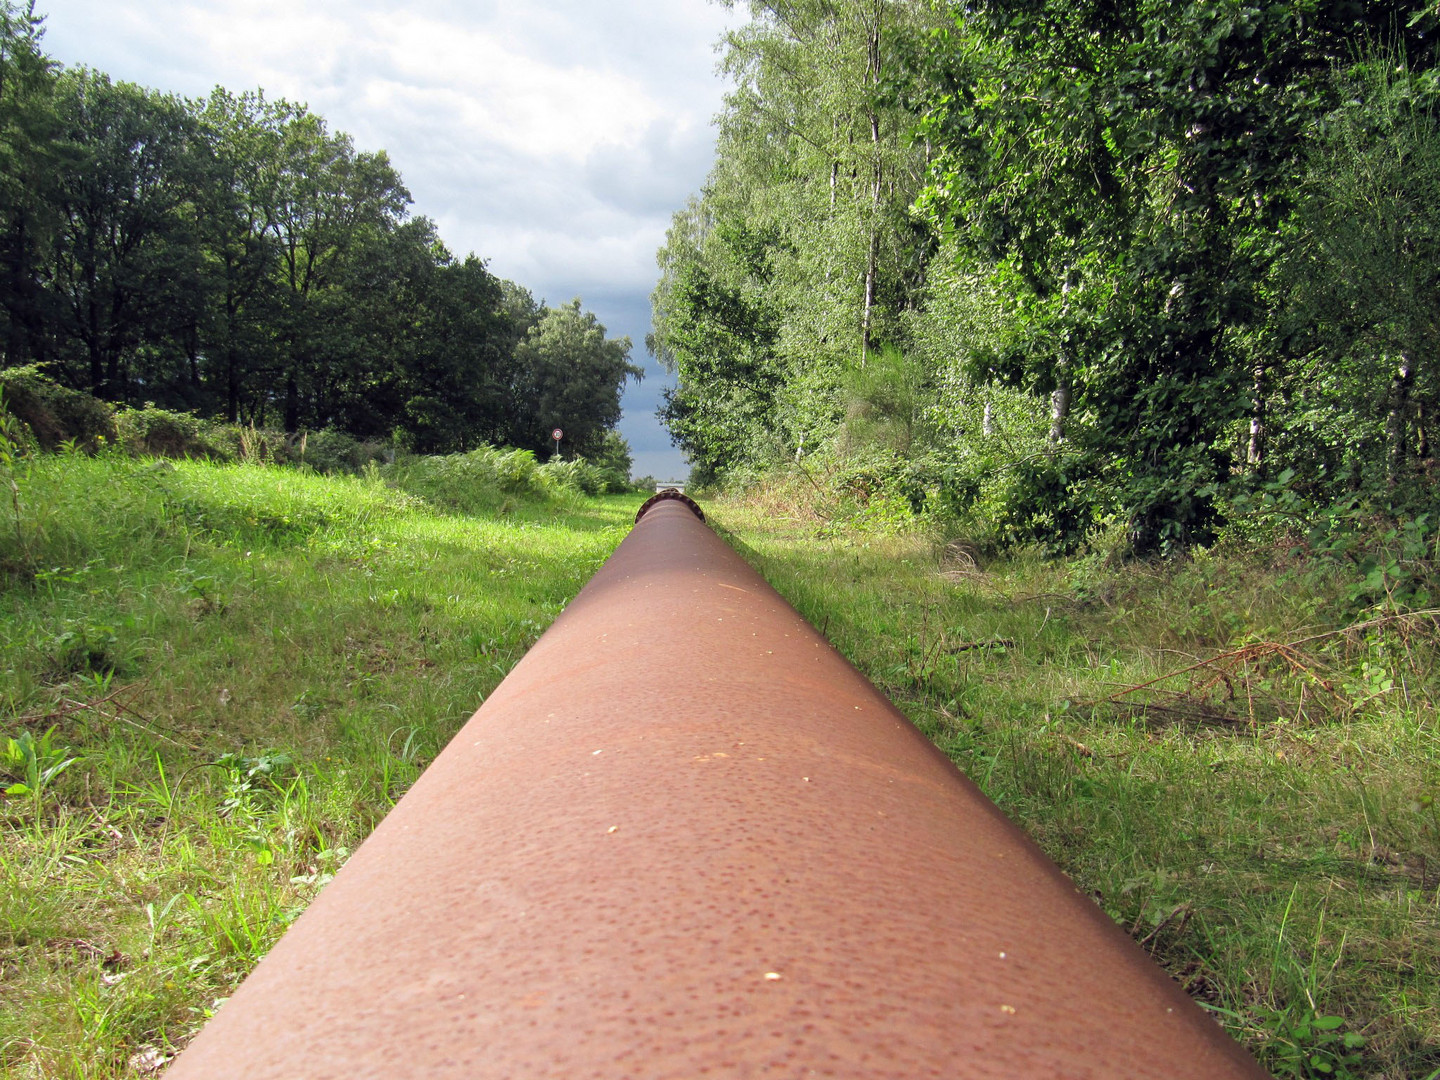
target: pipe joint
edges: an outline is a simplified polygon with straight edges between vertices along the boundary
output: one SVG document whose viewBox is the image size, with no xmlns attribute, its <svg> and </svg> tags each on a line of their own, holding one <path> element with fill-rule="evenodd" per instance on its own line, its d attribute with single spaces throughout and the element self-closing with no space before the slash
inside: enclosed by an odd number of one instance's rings
<svg viewBox="0 0 1440 1080">
<path fill-rule="evenodd" d="M 662 501 L 673 500 L 681 502 L 690 509 L 701 522 L 705 522 L 706 518 L 701 508 L 697 503 L 682 492 L 674 490 L 664 490 L 649 498 L 637 511 L 635 519 L 636 524 L 654 506 Z"/>
</svg>

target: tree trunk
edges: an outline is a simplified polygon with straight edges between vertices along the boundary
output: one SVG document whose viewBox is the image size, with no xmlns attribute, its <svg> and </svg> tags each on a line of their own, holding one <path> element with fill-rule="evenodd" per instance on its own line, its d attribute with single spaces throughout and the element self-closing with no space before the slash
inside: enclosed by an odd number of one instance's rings
<svg viewBox="0 0 1440 1080">
<path fill-rule="evenodd" d="M 107 351 L 106 366 L 106 394 L 109 399 L 118 402 L 126 398 L 124 382 L 121 375 L 120 358 L 118 351 L 112 343 Z"/>
<path fill-rule="evenodd" d="M 240 374 L 238 357 L 232 340 L 226 347 L 226 381 L 227 409 L 226 413 L 228 421 L 233 424 L 240 422 Z"/>
<path fill-rule="evenodd" d="M 97 342 L 92 341 L 88 343 L 90 378 L 90 392 L 94 397 L 107 398 L 105 360 Z"/>
<path fill-rule="evenodd" d="M 982 423 L 982 434 L 987 437 L 992 436 L 994 432 L 993 413 L 993 407 L 991 402 L 986 401 L 984 405 Z"/>
<path fill-rule="evenodd" d="M 883 182 L 883 169 L 881 157 L 879 116 L 872 108 L 868 113 L 873 155 L 873 176 L 867 266 L 865 277 L 864 302 L 862 317 L 861 366 L 866 366 L 871 346 L 878 252 L 880 207 Z M 867 82 L 872 90 L 879 85 L 881 73 L 881 59 L 880 46 L 882 5 L 877 2 L 874 12 L 874 21 L 867 36 Z"/>
<path fill-rule="evenodd" d="M 287 433 L 294 434 L 299 430 L 300 422 L 300 413 L 299 391 L 294 372 L 287 374 L 285 394 L 284 428 Z"/>
<path fill-rule="evenodd" d="M 1387 444 L 1387 481 L 1393 485 L 1404 475 L 1408 461 L 1407 433 L 1409 405 L 1414 376 L 1413 365 L 1408 356 L 1402 356 L 1389 388 L 1389 407 L 1386 426 Z"/>
<path fill-rule="evenodd" d="M 1064 442 L 1066 422 L 1071 400 L 1071 388 L 1062 364 L 1059 376 L 1060 382 L 1050 394 L 1051 419 L 1047 442 L 1049 449 L 1054 451 Z"/>
<path fill-rule="evenodd" d="M 1257 363 L 1253 370 L 1250 431 L 1247 452 L 1247 464 L 1256 474 L 1263 475 L 1267 416 L 1265 393 L 1265 380 L 1266 370 L 1263 363 Z"/>
<path fill-rule="evenodd" d="M 1057 358 L 1055 368 L 1056 384 L 1050 395 L 1051 417 L 1047 441 L 1048 448 L 1052 453 L 1064 442 L 1066 423 L 1071 402 L 1070 363 L 1065 351 L 1066 347 L 1062 340 L 1061 353 Z M 1062 290 L 1063 301 L 1061 315 L 1062 320 L 1068 317 L 1070 306 L 1068 297 L 1071 287 L 1071 270 L 1067 269 L 1063 279 Z"/>
<path fill-rule="evenodd" d="M 870 235 L 869 251 L 864 286 L 864 303 L 862 315 L 861 354 L 861 368 L 866 366 L 870 350 L 877 253 L 877 237 L 875 227 L 872 223 Z"/>
</svg>

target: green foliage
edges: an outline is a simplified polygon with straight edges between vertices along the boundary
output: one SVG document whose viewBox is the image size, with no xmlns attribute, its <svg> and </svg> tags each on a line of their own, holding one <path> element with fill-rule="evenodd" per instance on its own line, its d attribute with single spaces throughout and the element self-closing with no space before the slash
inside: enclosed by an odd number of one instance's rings
<svg viewBox="0 0 1440 1080">
<path fill-rule="evenodd" d="M 1084 460 L 1067 455 L 1054 457 L 1041 455 L 1016 462 L 1009 470 L 1010 478 L 995 508 L 997 523 L 1007 544 L 1035 543 L 1051 554 L 1073 554 L 1089 538 L 1097 522 L 1097 500 L 1075 476 L 1088 474 Z"/>
<path fill-rule="evenodd" d="M 229 456 L 209 441 L 207 426 L 194 415 L 163 409 L 148 404 L 142 408 L 118 410 L 115 417 L 116 440 L 120 446 L 134 454 L 161 457 L 222 457 Z"/>
<path fill-rule="evenodd" d="M 55 450 L 67 443 L 89 450 L 93 450 L 115 439 L 117 434 L 115 413 L 112 407 L 88 394 L 62 386 L 43 373 L 39 366 L 34 364 L 0 369 L 0 388 L 4 391 L 5 412 L 26 426 L 31 436 L 44 449 Z"/>
<path fill-rule="evenodd" d="M 482 447 L 464 454 L 420 458 L 398 462 L 381 470 L 379 475 L 399 489 L 447 509 L 469 513 L 489 511 L 502 504 L 508 495 L 542 495 L 546 486 L 533 452 L 526 450 L 499 450 L 489 447 Z"/>
<path fill-rule="evenodd" d="M 580 452 L 596 452 L 618 419 L 620 388 L 640 371 L 628 364 L 628 342 L 590 339 L 599 323 L 576 304 L 552 310 L 514 301 L 524 290 L 496 278 L 474 254 L 458 259 L 441 244 L 432 222 L 409 214 L 410 195 L 385 152 L 366 152 L 305 107 L 255 91 L 186 101 L 79 67 L 61 69 L 40 51 L 41 19 L 5 0 L 0 18 L 0 183 L 7 212 L 0 229 L 0 369 L 15 412 L 47 449 L 72 439 L 89 451 L 115 435 L 110 406 L 137 406 L 123 420 L 127 445 L 167 456 L 229 456 L 282 461 L 291 455 L 272 441 L 246 446 L 234 430 L 213 430 L 211 419 L 258 430 L 338 432 L 367 444 L 388 440 L 420 453 L 453 453 L 481 443 L 509 442 L 538 451 L 556 422 L 575 432 Z M 316 448 L 316 468 L 359 467 L 375 455 L 340 445 Z"/>
<path fill-rule="evenodd" d="M 358 440 L 342 432 L 331 430 L 304 433 L 290 445 L 297 462 L 326 474 L 360 473 L 372 464 L 380 464 L 394 459 L 394 453 L 380 442 Z"/>
<path fill-rule="evenodd" d="M 885 88 L 896 69 L 888 35 L 909 32 L 931 20 L 927 6 L 912 2 L 795 2 L 750 5 L 754 21 L 724 38 L 722 68 L 737 81 L 719 121 L 716 162 L 702 196 L 675 214 L 659 259 L 661 277 L 652 296 L 654 331 L 649 347 L 679 378 L 660 413 L 702 481 L 773 467 L 828 443 L 845 414 L 843 382 L 850 368 L 867 366 L 886 343 L 898 342 L 905 329 L 901 315 L 920 291 L 927 238 L 907 212 L 923 170 L 924 149 L 907 138 L 910 122 Z"/>
<path fill-rule="evenodd" d="M 520 496 L 545 500 L 563 494 L 599 495 L 629 491 L 628 476 L 618 471 L 613 456 L 608 466 L 596 464 L 583 458 L 559 459 L 540 464 L 530 450 L 503 450 L 482 446 L 465 454 L 409 459 L 379 469 L 376 475 L 395 487 L 441 507 L 467 513 L 481 513 L 513 505 L 513 497 Z"/>
<path fill-rule="evenodd" d="M 620 397 L 626 378 L 642 379 L 644 370 L 629 361 L 631 341 L 627 338 L 610 339 L 594 314 L 583 312 L 579 298 L 566 305 L 544 311 L 516 349 L 523 373 L 517 396 L 524 404 L 515 415 L 507 438 L 510 445 L 540 451 L 546 447 L 551 430 L 561 427 L 569 444 L 583 454 L 603 451 L 607 433 L 613 430 L 621 416 Z"/>
<path fill-rule="evenodd" d="M 608 491 L 612 493 L 619 493 L 631 489 L 630 479 L 633 461 L 629 444 L 617 431 L 611 430 L 606 432 L 599 445 L 587 456 L 587 460 L 601 472 Z"/>
<path fill-rule="evenodd" d="M 224 773 L 225 791 L 218 810 L 222 817 L 232 816 L 253 817 L 261 811 L 262 801 L 268 803 L 278 793 L 283 791 L 283 782 L 294 777 L 294 762 L 291 756 L 283 752 L 269 751 L 252 758 L 232 752 L 221 755 L 213 764 Z"/>
<path fill-rule="evenodd" d="M 559 488 L 587 495 L 600 495 L 612 491 L 610 484 L 613 474 L 596 466 L 582 458 L 568 459 L 555 459 L 539 467 L 539 475 Z M 612 490 L 617 492 L 626 490 L 629 483 L 623 483 Z"/>
<path fill-rule="evenodd" d="M 48 640 L 41 643 L 41 651 L 48 659 L 47 674 L 61 679 L 74 675 L 87 675 L 107 678 L 117 672 L 128 673 L 125 669 L 129 667 L 119 636 L 119 628 L 103 623 L 79 621 L 71 624 Z"/>
<path fill-rule="evenodd" d="M 2 793 L 9 798 L 28 798 L 38 807 L 46 791 L 55 779 L 78 761 L 79 757 L 71 755 L 68 747 L 59 746 L 54 743 L 55 728 L 51 727 L 37 740 L 29 730 L 17 736 L 7 737 L 0 749 L 0 769 L 15 779 Z"/>
<path fill-rule="evenodd" d="M 1366 1040 L 1357 1032 L 1342 1032 L 1345 1022 L 1344 1017 L 1319 1015 L 1312 1010 L 1276 1010 L 1260 1007 L 1256 1015 L 1270 1049 L 1270 1063 L 1277 1074 L 1308 1080 L 1325 1077 L 1348 1080 L 1357 1074 L 1351 1070 L 1363 1063 L 1362 1051 Z"/>
<path fill-rule="evenodd" d="M 1324 121 L 1304 163 L 1308 170 L 1294 222 L 1293 243 L 1279 274 L 1291 304 L 1284 327 L 1301 362 L 1275 390 L 1304 402 L 1295 422 L 1286 409 L 1276 424 L 1288 458 L 1310 484 L 1334 496 L 1358 483 L 1368 489 L 1413 484 L 1430 455 L 1428 426 L 1440 407 L 1440 391 L 1433 359 L 1440 347 L 1440 214 L 1440 119 L 1435 71 L 1411 66 L 1401 51 L 1374 48 L 1337 78 L 1344 100 Z M 1426 501 L 1433 498 L 1433 477 L 1422 478 Z"/>
<path fill-rule="evenodd" d="M 1038 542 L 1052 552 L 1074 551 L 1102 531 L 1138 555 L 1171 554 L 1212 539 L 1240 504 L 1231 495 L 1289 469 L 1314 508 L 1356 492 L 1403 520 L 1434 505 L 1437 323 L 1437 60 L 1431 3 L 1311 6 L 1151 0 L 1119 9 L 1025 0 L 933 5 L 906 2 L 752 5 L 753 22 L 726 38 L 725 65 L 739 80 L 722 116 L 717 163 L 701 196 L 676 215 L 660 257 L 652 347 L 680 378 L 661 415 L 706 480 L 752 476 L 830 448 L 863 458 L 872 449 L 897 452 L 934 480 L 926 508 L 1003 544 Z"/>
<path fill-rule="evenodd" d="M 840 437 L 841 444 L 883 446 L 901 455 L 914 455 L 931 442 L 922 427 L 930 398 L 929 371 L 915 358 L 890 345 L 871 356 L 866 366 L 852 367 L 845 373 L 842 384 L 846 406 L 846 414 Z"/>
<path fill-rule="evenodd" d="M 913 462 L 895 451 L 872 445 L 861 449 L 857 448 L 828 464 L 824 458 L 811 464 L 811 469 L 831 464 L 826 474 L 826 485 L 833 494 L 830 528 L 852 527 L 890 532 L 908 530 L 914 527 L 917 515 L 924 511 L 933 491 L 935 479 L 922 464 Z"/>
</svg>

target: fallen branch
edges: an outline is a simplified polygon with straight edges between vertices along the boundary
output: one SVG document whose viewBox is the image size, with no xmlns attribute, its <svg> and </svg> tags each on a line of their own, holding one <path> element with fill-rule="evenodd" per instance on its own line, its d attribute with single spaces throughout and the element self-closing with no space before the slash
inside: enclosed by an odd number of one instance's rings
<svg viewBox="0 0 1440 1080">
<path fill-rule="evenodd" d="M 1306 637 L 1289 644 L 1291 648 L 1332 637 L 1391 623 L 1414 619 L 1440 617 L 1440 608 L 1430 608 L 1409 612 L 1384 616 Z"/>
<path fill-rule="evenodd" d="M 1191 906 L 1187 903 L 1181 903 L 1168 914 L 1143 938 L 1137 942 L 1141 947 L 1151 951 L 1148 947 L 1166 927 L 1178 918 L 1175 928 L 1176 935 L 1182 933 L 1192 913 Z"/>
<path fill-rule="evenodd" d="M 60 698 L 55 707 L 45 712 L 21 715 L 15 719 L 22 726 L 51 724 L 87 712 L 96 712 L 105 719 L 122 723 L 183 749 L 198 751 L 200 747 L 179 740 L 179 733 L 152 720 L 137 711 L 133 706 L 148 687 L 147 682 L 118 687 L 102 698 L 86 701 Z"/>
</svg>

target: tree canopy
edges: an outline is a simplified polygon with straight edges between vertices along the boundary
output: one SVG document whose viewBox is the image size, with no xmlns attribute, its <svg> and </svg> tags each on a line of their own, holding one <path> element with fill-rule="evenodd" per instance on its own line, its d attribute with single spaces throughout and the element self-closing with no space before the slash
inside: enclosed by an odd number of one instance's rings
<svg viewBox="0 0 1440 1080">
<path fill-rule="evenodd" d="M 1436 410 L 1433 331 L 1440 278 L 1431 242 L 1440 214 L 1432 177 L 1439 142 L 1434 3 L 1325 4 L 1296 0 L 1258 7 L 1236 0 L 1144 0 L 1124 5 L 1028 0 L 928 4 L 919 0 L 755 0 L 749 24 L 726 37 L 724 65 L 737 81 L 721 119 L 717 161 L 703 191 L 677 214 L 660 256 L 652 348 L 680 377 L 662 413 L 674 436 L 710 477 L 770 466 L 821 447 L 848 447 L 896 379 L 915 403 L 904 439 L 869 437 L 869 450 L 926 497 L 958 506 L 987 502 L 1006 537 L 1072 548 L 1106 520 L 1122 521 L 1136 550 L 1167 550 L 1209 536 L 1235 493 L 1284 477 L 1303 496 L 1320 502 L 1362 491 L 1389 505 L 1433 503 L 1435 478 L 1427 427 Z M 871 370 L 886 348 L 901 358 Z"/>
<path fill-rule="evenodd" d="M 492 441 L 543 450 L 554 423 L 573 433 L 566 446 L 580 453 L 610 453 L 624 380 L 642 375 L 629 361 L 629 339 L 615 339 L 577 302 L 553 310 L 493 275 L 480 257 L 454 257 L 427 218 L 413 215 L 403 179 L 384 151 L 364 151 L 301 104 L 218 88 L 206 99 L 191 101 L 123 82 L 86 68 L 64 69 L 43 54 L 43 22 L 27 4 L 0 2 L 0 367 L 35 364 L 57 381 L 115 403 L 160 405 L 239 422 L 394 439 L 423 452 L 446 452 Z"/>
</svg>

